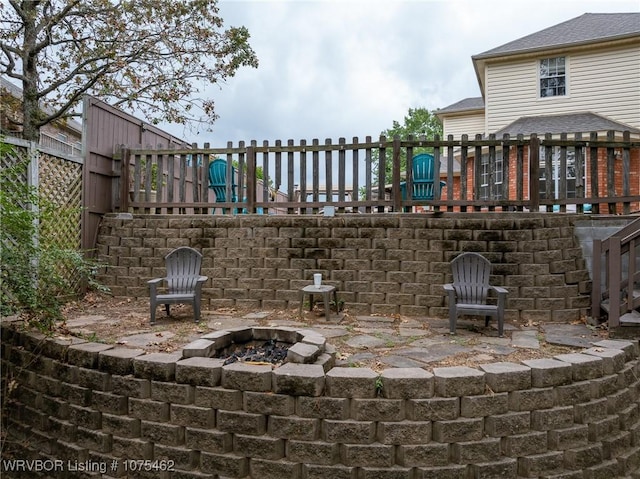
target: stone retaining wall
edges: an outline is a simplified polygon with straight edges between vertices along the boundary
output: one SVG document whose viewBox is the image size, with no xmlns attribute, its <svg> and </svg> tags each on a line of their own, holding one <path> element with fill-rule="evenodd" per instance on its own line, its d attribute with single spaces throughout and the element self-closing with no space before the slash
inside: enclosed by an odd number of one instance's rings
<svg viewBox="0 0 640 479">
<path fill-rule="evenodd" d="M 493 283 L 508 288 L 506 320 L 571 321 L 587 315 L 590 304 L 590 280 L 581 249 L 574 233 L 574 224 L 585 215 L 508 213 L 446 213 L 439 216 L 424 214 L 345 214 L 332 217 L 292 215 L 283 216 L 241 215 L 235 216 L 136 215 L 129 220 L 107 215 L 102 221 L 97 242 L 98 257 L 109 265 L 99 279 L 110 288 L 115 296 L 148 297 L 147 279 L 164 276 L 164 257 L 172 248 L 189 245 L 204 253 L 203 273 L 210 278 L 203 288 L 203 306 L 212 308 L 231 307 L 276 310 L 297 307 L 301 288 L 311 283 L 314 273 L 322 273 L 325 282 L 336 287 L 349 312 L 357 314 L 400 314 L 414 316 L 448 317 L 442 285 L 450 280 L 450 260 L 461 251 L 479 251 L 493 263 Z"/>
<path fill-rule="evenodd" d="M 477 368 L 389 369 L 379 374 L 368 368 L 332 368 L 316 364 L 286 364 L 273 370 L 270 366 L 222 365 L 221 360 L 161 353 L 145 354 L 139 350 L 77 340 L 49 339 L 2 326 L 2 371 L 6 395 L 3 410 L 4 432 L 8 434 L 3 459 L 31 459 L 64 461 L 64 469 L 51 477 L 129 477 L 198 479 L 211 478 L 395 479 L 544 478 L 640 478 L 640 366 L 638 341 L 606 341 L 582 353 L 515 363 L 490 363 Z M 107 474 L 87 474 L 67 470 L 75 463 L 109 466 Z M 50 477 L 33 471 L 12 477 Z"/>
</svg>

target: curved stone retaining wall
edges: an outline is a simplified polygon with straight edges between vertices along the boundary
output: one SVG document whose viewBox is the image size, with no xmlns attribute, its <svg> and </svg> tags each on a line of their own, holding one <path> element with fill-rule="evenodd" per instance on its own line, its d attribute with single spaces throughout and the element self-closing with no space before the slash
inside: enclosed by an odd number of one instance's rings
<svg viewBox="0 0 640 479">
<path fill-rule="evenodd" d="M 147 279 L 164 276 L 164 256 L 175 247 L 190 246 L 203 253 L 202 273 L 209 277 L 202 290 L 203 307 L 218 308 L 234 307 L 251 309 L 281 310 L 298 307 L 301 288 L 310 284 L 314 273 L 323 273 L 323 282 L 337 287 L 339 297 L 351 314 L 370 314 L 448 317 L 443 284 L 451 281 L 450 261 L 462 251 L 480 252 L 493 263 L 492 282 L 509 290 L 505 314 L 507 320 L 568 322 L 585 317 L 590 307 L 590 277 L 575 232 L 576 222 L 585 221 L 585 214 L 513 213 L 443 213 L 438 216 L 427 214 L 341 214 L 331 218 L 315 215 L 239 215 L 235 217 L 215 215 L 137 215 L 130 217 L 107 215 L 102 219 L 97 242 L 98 257 L 108 266 L 98 279 L 120 297 L 149 298 Z"/>
<path fill-rule="evenodd" d="M 4 429 L 14 447 L 4 452 L 4 458 L 59 461 L 65 469 L 50 477 L 125 477 L 218 478 L 389 479 L 594 478 L 640 477 L 640 368 L 638 341 L 604 341 L 589 351 L 518 363 L 492 363 L 478 368 L 388 369 L 380 374 L 365 368 L 331 368 L 329 360 L 314 364 L 289 363 L 272 370 L 270 366 L 224 365 L 219 359 L 158 353 L 146 354 L 138 350 L 76 340 L 46 339 L 37 335 L 21 333 L 7 326 L 2 328 L 4 385 L 11 391 L 3 411 Z M 77 466 L 96 469 L 93 474 L 67 470 Z M 39 477 L 31 470 L 20 477 Z M 101 466 L 108 468 L 106 473 L 97 472 Z"/>
</svg>

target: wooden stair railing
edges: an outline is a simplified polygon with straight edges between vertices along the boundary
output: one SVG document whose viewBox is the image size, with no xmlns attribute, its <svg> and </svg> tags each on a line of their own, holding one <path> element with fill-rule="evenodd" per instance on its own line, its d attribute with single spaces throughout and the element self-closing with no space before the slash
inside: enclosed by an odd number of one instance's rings
<svg viewBox="0 0 640 479">
<path fill-rule="evenodd" d="M 623 325 L 640 326 L 640 270 L 637 266 L 640 247 L 640 217 L 605 240 L 594 240 L 593 245 L 592 317 L 600 318 L 604 310 L 608 315 L 608 324 L 610 328 Z M 623 267 L 623 262 L 627 266 L 626 275 Z M 601 276 L 604 272 L 604 290 Z"/>
</svg>

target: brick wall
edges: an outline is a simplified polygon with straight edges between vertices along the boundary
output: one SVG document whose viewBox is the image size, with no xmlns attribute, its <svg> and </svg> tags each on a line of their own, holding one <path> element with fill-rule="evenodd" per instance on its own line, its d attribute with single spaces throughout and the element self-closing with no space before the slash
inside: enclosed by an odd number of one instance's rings
<svg viewBox="0 0 640 479">
<path fill-rule="evenodd" d="M 181 352 L 147 354 L 130 348 L 30 334 L 2 325 L 2 376 L 7 389 L 3 401 L 3 472 L 9 477 L 122 477 L 203 479 L 208 478 L 298 478 L 399 479 L 540 477 L 553 478 L 640 477 L 640 366 L 638 341 L 605 341 L 582 353 L 515 363 L 489 363 L 478 369 L 465 367 L 388 369 L 379 374 L 368 368 L 325 368 L 320 365 L 288 363 L 272 371 L 269 366 L 223 365 L 221 360 L 201 357 L 182 358 Z M 32 468 L 19 476 L 5 473 L 14 459 L 48 461 L 50 468 L 61 462 L 56 474 L 37 474 Z M 108 470 L 103 476 L 70 470 L 78 464 Z"/>
<path fill-rule="evenodd" d="M 240 215 L 236 217 L 208 216 L 137 215 L 128 220 L 106 215 L 101 222 L 97 244 L 98 255 L 108 266 L 99 279 L 110 288 L 115 296 L 148 297 L 147 280 L 164 275 L 164 255 L 177 246 L 192 246 L 203 253 L 203 273 L 210 278 L 203 288 L 204 308 L 235 307 L 261 309 L 283 309 L 297 307 L 300 288 L 311 283 L 313 273 L 323 273 L 324 282 L 334 285 L 349 312 L 360 314 L 399 314 L 415 316 L 447 317 L 448 311 L 442 284 L 451 281 L 449 261 L 461 251 L 479 251 L 493 263 L 493 283 L 509 289 L 506 318 L 539 321 L 572 321 L 585 315 L 590 304 L 590 283 L 581 249 L 574 235 L 573 224 L 585 216 L 517 213 L 445 213 L 440 217 L 424 214 L 341 215 L 334 217 L 286 215 L 282 216 Z"/>
</svg>

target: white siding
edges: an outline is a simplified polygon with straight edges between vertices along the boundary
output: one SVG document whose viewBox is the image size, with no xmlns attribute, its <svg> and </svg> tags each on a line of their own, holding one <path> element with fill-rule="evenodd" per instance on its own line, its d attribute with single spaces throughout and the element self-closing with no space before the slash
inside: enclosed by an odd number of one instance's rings
<svg viewBox="0 0 640 479">
<path fill-rule="evenodd" d="M 485 106 L 486 110 L 486 132 L 492 132 L 501 129 L 520 117 L 570 113 L 591 111 L 640 129 L 640 46 L 631 46 L 624 49 L 566 54 L 567 66 L 567 96 L 540 98 L 538 91 L 538 61 L 549 56 L 544 54 L 536 58 L 507 63 L 488 64 L 486 70 Z"/>
<path fill-rule="evenodd" d="M 448 135 L 454 135 L 454 140 L 459 140 L 463 134 L 467 134 L 471 140 L 476 134 L 485 134 L 485 117 L 483 113 L 475 113 L 470 115 L 445 117 L 443 120 L 443 135 L 446 140 Z"/>
</svg>

